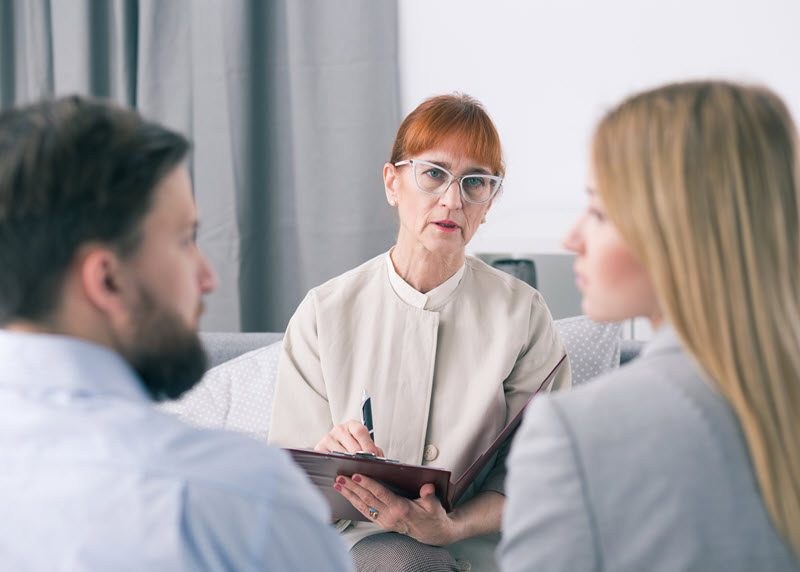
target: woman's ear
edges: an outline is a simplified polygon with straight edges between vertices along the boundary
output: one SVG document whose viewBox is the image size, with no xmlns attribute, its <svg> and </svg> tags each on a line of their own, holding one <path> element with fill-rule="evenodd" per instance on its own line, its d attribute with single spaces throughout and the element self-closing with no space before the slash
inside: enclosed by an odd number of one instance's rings
<svg viewBox="0 0 800 572">
<path fill-rule="evenodd" d="M 383 173 L 386 197 L 388 202 L 391 206 L 397 206 L 397 194 L 396 190 L 397 182 L 397 168 L 389 162 L 385 162 Z"/>
</svg>

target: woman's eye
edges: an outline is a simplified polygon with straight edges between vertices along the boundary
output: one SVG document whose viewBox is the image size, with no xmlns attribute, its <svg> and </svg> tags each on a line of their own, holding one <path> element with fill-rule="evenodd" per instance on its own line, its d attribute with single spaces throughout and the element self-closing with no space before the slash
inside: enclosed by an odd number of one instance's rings
<svg viewBox="0 0 800 572">
<path fill-rule="evenodd" d="M 481 177 L 467 177 L 463 180 L 467 186 L 471 188 L 480 188 L 486 186 L 486 180 Z"/>
<path fill-rule="evenodd" d="M 438 179 L 442 177 L 442 171 L 438 169 L 428 169 L 425 173 L 425 175 L 433 179 Z"/>
<path fill-rule="evenodd" d="M 590 217 L 600 222 L 605 221 L 605 214 L 597 208 L 589 207 L 587 211 Z"/>
</svg>

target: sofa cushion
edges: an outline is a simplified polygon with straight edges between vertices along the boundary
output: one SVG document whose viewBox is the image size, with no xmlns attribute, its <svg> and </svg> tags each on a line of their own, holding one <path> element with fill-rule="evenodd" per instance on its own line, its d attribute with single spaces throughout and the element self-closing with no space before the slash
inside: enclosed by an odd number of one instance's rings
<svg viewBox="0 0 800 572">
<path fill-rule="evenodd" d="M 274 384 L 277 374 L 277 366 L 281 348 L 281 341 L 245 353 L 210 369 L 199 383 L 179 400 L 159 405 L 164 410 L 177 415 L 185 422 L 204 427 L 224 428 L 249 434 L 260 440 L 267 440 L 274 395 Z"/>
<path fill-rule="evenodd" d="M 570 362 L 573 386 L 582 384 L 589 380 L 619 367 L 620 359 L 621 323 L 596 323 L 584 316 L 573 317 L 556 320 L 555 325 L 566 347 Z"/>
</svg>

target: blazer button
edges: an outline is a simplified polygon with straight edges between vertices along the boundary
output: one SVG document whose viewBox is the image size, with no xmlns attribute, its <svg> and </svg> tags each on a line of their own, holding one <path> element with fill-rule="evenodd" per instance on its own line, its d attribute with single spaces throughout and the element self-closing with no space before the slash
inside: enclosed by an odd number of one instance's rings
<svg viewBox="0 0 800 572">
<path fill-rule="evenodd" d="M 424 460 L 431 461 L 435 460 L 438 456 L 439 452 L 436 446 L 432 444 L 428 444 L 425 448 L 424 453 Z"/>
<path fill-rule="evenodd" d="M 459 559 L 457 562 L 457 566 L 458 564 L 460 570 L 464 572 L 468 572 L 472 569 L 471 564 L 468 560 L 464 559 Z"/>
</svg>

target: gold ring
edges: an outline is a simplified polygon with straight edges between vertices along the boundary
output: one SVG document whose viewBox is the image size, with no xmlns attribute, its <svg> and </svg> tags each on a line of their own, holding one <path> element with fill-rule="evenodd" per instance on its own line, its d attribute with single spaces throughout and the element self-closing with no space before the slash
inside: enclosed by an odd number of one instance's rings
<svg viewBox="0 0 800 572">
<path fill-rule="evenodd" d="M 379 511 L 372 507 L 368 507 L 369 509 L 369 516 L 373 519 L 377 519 L 379 515 Z"/>
</svg>

